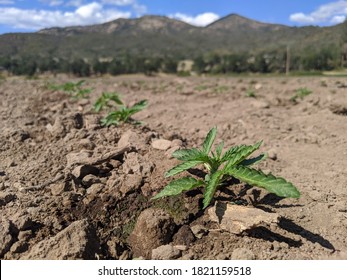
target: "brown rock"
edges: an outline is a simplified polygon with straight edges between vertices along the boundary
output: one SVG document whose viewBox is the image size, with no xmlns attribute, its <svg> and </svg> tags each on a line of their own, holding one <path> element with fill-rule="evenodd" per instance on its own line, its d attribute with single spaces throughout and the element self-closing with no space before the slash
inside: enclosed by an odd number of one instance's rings
<svg viewBox="0 0 347 280">
<path fill-rule="evenodd" d="M 220 228 L 234 234 L 239 234 L 247 230 L 266 224 L 277 224 L 279 220 L 279 215 L 272 213 L 268 213 L 262 210 L 256 208 L 252 208 L 238 205 L 234 205 L 218 202 L 215 206 L 210 208 L 208 211 L 211 220 L 218 223 L 220 226 Z"/>
<path fill-rule="evenodd" d="M 151 258 L 152 250 L 162 245 L 168 244 L 171 240 L 175 227 L 175 225 L 172 217 L 165 212 L 164 210 L 160 209 L 152 209 L 150 208 L 143 211 L 138 218 L 135 227 L 128 240 L 134 254 L 134 257 L 139 257 L 141 256 L 148 259 Z"/>
<path fill-rule="evenodd" d="M 0 192 L 0 207 L 3 206 L 4 206 L 10 202 L 15 200 L 16 199 L 16 195 L 9 193 L 4 192 Z"/>
<path fill-rule="evenodd" d="M 132 152 L 132 153 L 127 154 L 125 160 L 123 164 L 123 172 L 126 174 L 140 174 L 144 177 L 148 177 L 150 175 L 154 168 L 154 164 L 145 157 L 144 157 L 137 153 Z"/>
<path fill-rule="evenodd" d="M 131 130 L 128 130 L 123 134 L 118 142 L 118 148 L 123 148 L 127 147 L 127 146 L 136 148 L 136 150 L 141 150 L 145 149 L 146 145 L 145 140 L 139 135 Z"/>
<path fill-rule="evenodd" d="M 26 214 L 27 215 L 23 214 L 25 215 L 20 216 L 14 220 L 12 220 L 13 224 L 15 225 L 17 229 L 21 231 L 25 231 L 31 229 L 33 225 L 33 222 L 31 218 Z"/>
<path fill-rule="evenodd" d="M 9 251 L 11 247 L 14 242 L 14 239 L 11 233 L 11 228 L 12 226 L 10 221 L 3 221 L 1 222 L 0 223 L 0 258 L 4 258 L 2 257 Z"/>
<path fill-rule="evenodd" d="M 142 156 L 137 153 L 133 152 L 128 154 L 127 153 L 123 166 L 123 172 L 126 174 L 140 174 L 143 168 L 142 166 L 143 160 Z"/>
<path fill-rule="evenodd" d="M 94 130 L 100 128 L 100 116 L 94 115 L 88 115 L 84 117 L 84 124 L 86 129 L 89 130 Z"/>
<path fill-rule="evenodd" d="M 142 177 L 141 175 L 133 174 L 128 174 L 125 179 L 125 180 L 120 189 L 121 193 L 124 195 L 135 191 L 140 188 L 140 187 L 142 183 Z"/>
<path fill-rule="evenodd" d="M 193 233 L 194 234 L 196 238 L 200 239 L 205 235 L 206 235 L 208 231 L 207 228 L 201 225 L 193 225 L 195 226 L 191 226 L 191 228 L 190 228 Z"/>
<path fill-rule="evenodd" d="M 94 195 L 100 193 L 104 188 L 105 190 L 105 185 L 100 183 L 95 184 L 91 185 L 92 186 L 88 188 L 86 192 L 88 196 L 89 195 Z"/>
<path fill-rule="evenodd" d="M 90 159 L 91 153 L 88 151 L 82 151 L 77 153 L 73 152 L 66 155 L 67 163 L 67 167 L 70 167 L 76 164 L 82 164 L 89 161 Z"/>
<path fill-rule="evenodd" d="M 99 178 L 97 176 L 90 174 L 86 175 L 82 180 L 82 184 L 87 188 L 89 188 L 91 185 L 100 183 L 101 182 Z"/>
<path fill-rule="evenodd" d="M 46 127 L 47 129 L 52 135 L 53 136 L 57 138 L 61 138 L 65 137 L 66 133 L 64 124 L 62 118 L 58 117 L 55 121 L 53 125 L 48 124 Z"/>
<path fill-rule="evenodd" d="M 91 259 L 95 259 L 96 255 L 99 251 L 99 243 L 96 236 L 94 228 L 85 220 L 82 220 L 74 222 L 55 236 L 42 241 L 36 244 L 26 253 L 19 258 L 24 259 L 38 259 L 61 260 Z"/>
<path fill-rule="evenodd" d="M 93 150 L 95 148 L 95 144 L 88 139 L 81 139 L 79 142 L 79 147 L 80 149 Z"/>
<path fill-rule="evenodd" d="M 188 246 L 195 241 L 195 237 L 190 228 L 188 225 L 183 225 L 174 236 L 173 239 L 173 244 L 176 245 L 184 245 Z"/>
<path fill-rule="evenodd" d="M 159 139 L 157 140 L 153 140 L 152 143 L 152 147 L 155 149 L 166 151 L 167 150 L 171 147 L 172 143 L 171 141 L 163 139 Z"/>
<path fill-rule="evenodd" d="M 70 190 L 69 189 L 66 183 L 64 182 L 60 183 L 58 183 L 50 185 L 50 188 L 52 195 L 56 196 L 60 195 L 66 191 Z"/>
<path fill-rule="evenodd" d="M 153 250 L 152 251 L 152 259 L 159 260 L 168 260 L 175 259 L 179 258 L 182 254 L 181 250 L 178 249 L 171 245 L 163 245 Z"/>
</svg>

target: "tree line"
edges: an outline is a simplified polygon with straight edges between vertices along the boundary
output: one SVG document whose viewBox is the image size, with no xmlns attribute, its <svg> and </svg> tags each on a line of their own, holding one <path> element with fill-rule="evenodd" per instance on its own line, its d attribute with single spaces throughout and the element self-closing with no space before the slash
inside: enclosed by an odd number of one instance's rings
<svg viewBox="0 0 347 280">
<path fill-rule="evenodd" d="M 66 73 L 81 77 L 87 77 L 93 75 L 100 75 L 107 74 L 116 75 L 125 74 L 142 73 L 149 75 L 160 72 L 167 73 L 176 73 L 180 71 L 178 66 L 183 57 L 173 57 L 169 56 L 157 57 L 147 57 L 133 56 L 129 54 L 106 60 L 95 59 L 91 61 L 79 58 L 71 60 L 46 57 L 25 56 L 13 58 L 5 57 L 0 57 L 0 69 L 6 70 L 9 74 L 31 76 L 48 72 L 53 74 L 62 73 Z M 284 47 L 273 51 L 261 52 L 256 54 L 244 53 L 226 53 L 222 54 L 213 52 L 196 56 L 193 60 L 193 67 L 191 70 L 199 74 L 217 74 L 240 73 L 284 73 L 286 69 L 287 56 L 289 54 Z M 317 49 L 312 47 L 299 51 L 292 50 L 290 53 L 290 71 L 323 71 L 336 69 L 341 67 L 341 50 L 336 46 L 333 45 L 328 47 Z"/>
<path fill-rule="evenodd" d="M 5 70 L 14 75 L 22 75 L 31 76 L 48 72 L 55 74 L 60 73 L 66 73 L 81 77 L 87 77 L 93 75 L 101 75 L 107 73 L 113 75 L 139 73 L 143 73 L 147 75 L 151 75 L 156 72 L 176 73 L 178 61 L 171 58 L 164 58 L 156 57 L 150 58 L 125 56 L 106 60 L 99 60 L 97 59 L 90 61 L 79 58 L 71 60 L 45 57 L 24 56 L 15 58 L 0 57 L 0 67 Z"/>
<path fill-rule="evenodd" d="M 195 58 L 193 68 L 195 72 L 200 73 L 220 74 L 233 73 L 286 73 L 286 64 L 288 63 L 287 56 L 290 55 L 289 62 L 289 69 L 292 71 L 326 71 L 341 68 L 341 53 L 340 48 L 334 46 L 330 46 L 322 49 L 307 48 L 301 51 L 289 51 L 285 48 L 268 52 L 262 52 L 253 55 L 248 53 L 230 54 L 222 54 L 212 53 L 199 56 Z"/>
</svg>

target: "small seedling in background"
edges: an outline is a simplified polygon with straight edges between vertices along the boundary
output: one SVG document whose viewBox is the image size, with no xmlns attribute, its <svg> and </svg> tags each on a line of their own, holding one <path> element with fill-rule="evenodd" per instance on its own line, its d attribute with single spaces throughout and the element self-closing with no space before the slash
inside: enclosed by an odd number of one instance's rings
<svg viewBox="0 0 347 280">
<path fill-rule="evenodd" d="M 224 93 L 229 90 L 229 87 L 227 86 L 217 86 L 214 88 L 214 92 L 218 94 Z"/>
<path fill-rule="evenodd" d="M 200 86 L 196 86 L 195 89 L 197 91 L 203 91 L 209 88 L 208 87 L 207 85 L 198 85 Z"/>
<path fill-rule="evenodd" d="M 225 185 L 231 178 L 235 178 L 250 185 L 258 186 L 280 197 L 289 197 L 296 198 L 300 197 L 300 193 L 293 184 L 280 177 L 276 177 L 271 174 L 266 174 L 259 170 L 254 169 L 249 166 L 266 159 L 265 153 L 253 158 L 248 158 L 251 154 L 259 148 L 262 142 L 259 142 L 253 145 L 243 145 L 231 147 L 223 154 L 222 152 L 224 144 L 223 142 L 216 147 L 215 152 L 211 151 L 218 129 L 214 128 L 209 131 L 204 141 L 202 148 L 198 149 L 196 148 L 179 150 L 173 153 L 174 157 L 184 162 L 165 172 L 165 177 L 173 176 L 201 164 L 205 166 L 207 173 L 204 180 L 199 180 L 193 177 L 185 177 L 170 182 L 162 191 L 151 199 L 157 199 L 163 197 L 172 196 L 201 187 L 205 188 L 204 193 L 203 208 L 206 208 L 210 203 L 217 189 Z"/>
<path fill-rule="evenodd" d="M 85 82 L 86 81 L 82 80 L 75 83 L 72 82 L 68 82 L 64 84 L 60 85 L 56 85 L 52 84 L 48 86 L 49 88 L 50 89 L 56 91 L 61 91 L 66 93 L 75 99 L 88 98 L 88 94 L 92 93 L 90 88 L 82 88 L 82 86 Z"/>
<path fill-rule="evenodd" d="M 116 102 L 118 106 L 117 106 L 115 110 L 109 112 L 107 116 L 101 119 L 101 123 L 104 127 L 105 126 L 117 125 L 122 122 L 127 122 L 136 124 L 141 123 L 132 119 L 131 116 L 136 113 L 141 111 L 145 108 L 147 107 L 148 102 L 147 100 L 143 100 L 130 107 L 125 106 L 121 100 L 119 100 L 121 104 L 119 104 Z"/>
<path fill-rule="evenodd" d="M 290 100 L 294 102 L 295 103 L 296 103 L 298 98 L 300 98 L 302 101 L 304 98 L 304 97 L 309 95 L 313 92 L 312 91 L 306 88 L 298 88 L 300 89 L 296 90 L 296 93 Z"/>
<path fill-rule="evenodd" d="M 254 91 L 255 90 L 251 90 L 251 89 L 246 92 L 246 97 L 255 98 L 256 98 L 256 95 Z"/>
<path fill-rule="evenodd" d="M 101 96 L 101 97 L 98 98 L 93 107 L 95 111 L 97 113 L 104 109 L 106 107 L 110 108 L 113 105 L 110 105 L 110 101 L 112 101 L 116 103 L 118 105 L 123 105 L 123 103 L 120 98 L 120 96 L 116 93 L 111 93 L 103 92 Z"/>
</svg>

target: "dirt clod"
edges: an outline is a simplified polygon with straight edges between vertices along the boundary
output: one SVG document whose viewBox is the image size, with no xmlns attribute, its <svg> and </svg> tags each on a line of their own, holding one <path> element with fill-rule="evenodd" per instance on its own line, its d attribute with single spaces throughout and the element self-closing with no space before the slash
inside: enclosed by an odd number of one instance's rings
<svg viewBox="0 0 347 280">
<path fill-rule="evenodd" d="M 279 220 L 279 214 L 269 213 L 265 212 L 259 209 L 242 206 L 238 205 L 234 205 L 222 203 L 217 203 L 215 206 L 210 208 L 208 212 L 211 220 L 218 223 L 221 229 L 222 229 L 235 234 L 239 234 L 247 230 L 249 230 L 264 224 L 277 224 Z"/>
<path fill-rule="evenodd" d="M 171 240 L 175 227 L 173 220 L 166 212 L 160 209 L 151 209 L 151 208 L 143 211 L 138 218 L 134 230 L 131 234 L 128 240 L 133 252 L 135 257 L 140 257 L 151 258 L 152 250 L 162 245 L 168 244 Z"/>
<path fill-rule="evenodd" d="M 171 245 L 162 245 L 157 248 L 152 250 L 152 259 L 159 260 L 177 259 L 178 258 L 181 256 L 181 251 L 173 246 Z"/>
<path fill-rule="evenodd" d="M 162 139 L 157 139 L 159 140 L 154 140 L 152 143 L 152 147 L 155 149 L 159 150 L 163 150 L 163 151 L 167 150 L 172 146 L 172 142 L 168 140 Z"/>
<path fill-rule="evenodd" d="M 99 251 L 99 243 L 95 233 L 95 229 L 85 220 L 84 220 L 74 222 L 55 236 L 44 240 L 35 245 L 26 253 L 21 256 L 21 259 L 42 259 L 57 260 L 90 259 L 95 259 L 96 255 Z"/>
</svg>

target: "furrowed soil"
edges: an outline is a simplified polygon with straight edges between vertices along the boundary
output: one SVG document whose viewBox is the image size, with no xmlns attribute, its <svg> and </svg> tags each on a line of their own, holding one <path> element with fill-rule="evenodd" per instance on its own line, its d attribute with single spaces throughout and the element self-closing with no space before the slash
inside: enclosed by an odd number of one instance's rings
<svg viewBox="0 0 347 280">
<path fill-rule="evenodd" d="M 135 258 L 188 259 L 347 259 L 347 79 L 342 77 L 231 77 L 215 78 L 191 77 L 187 78 L 126 76 L 87 79 L 83 87 L 93 89 L 88 99 L 73 100 L 64 92 L 51 90 L 48 85 L 79 80 L 62 77 L 31 80 L 13 77 L 0 80 L 0 211 L 0 259 L 131 259 Z M 280 199 L 264 190 L 237 182 L 218 190 L 210 207 L 202 211 L 202 190 L 191 191 L 175 197 L 151 201 L 151 197 L 158 193 L 170 180 L 164 178 L 164 173 L 179 162 L 170 156 L 175 149 L 197 147 L 201 145 L 208 131 L 214 126 L 218 127 L 217 144 L 223 140 L 226 147 L 242 144 L 251 144 L 264 140 L 259 152 L 268 152 L 269 157 L 258 165 L 264 172 L 285 178 L 301 191 L 300 199 Z M 267 213 L 277 213 L 280 217 L 278 224 L 254 226 L 238 235 L 220 229 L 218 224 L 212 221 L 208 211 L 217 200 L 260 209 Z M 126 103 L 131 105 L 143 99 L 148 99 L 149 107 L 133 116 L 143 123 L 140 127 L 129 124 L 105 128 L 99 125 L 99 120 L 105 113 L 95 114 L 91 108 L 102 92 L 118 92 Z M 308 88 L 312 93 L 295 101 L 291 100 L 300 88 Z"/>
</svg>

